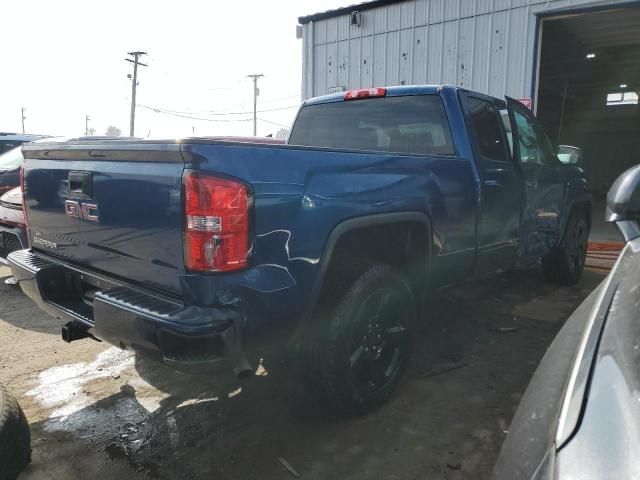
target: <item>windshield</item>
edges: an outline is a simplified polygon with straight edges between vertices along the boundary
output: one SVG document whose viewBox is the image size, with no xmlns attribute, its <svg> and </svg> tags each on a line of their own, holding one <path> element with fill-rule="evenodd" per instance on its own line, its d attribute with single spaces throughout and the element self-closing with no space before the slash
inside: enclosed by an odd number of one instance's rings
<svg viewBox="0 0 640 480">
<path fill-rule="evenodd" d="M 4 154 L 4 153 L 9 151 L 14 148 L 19 146 L 24 142 L 16 140 L 3 140 L 5 141 L 0 141 L 0 154 Z"/>
<path fill-rule="evenodd" d="M 0 202 L 4 202 L 9 204 L 20 205 L 22 204 L 22 191 L 20 187 L 15 187 L 17 188 L 12 189 L 0 196 Z"/>
<path fill-rule="evenodd" d="M 435 95 L 418 95 L 367 99 L 367 100 L 348 101 L 306 106 L 300 112 L 290 136 L 289 143 L 294 145 L 315 146 L 333 148 L 412 154 L 429 154 L 452 155 L 454 151 L 451 135 L 445 111 L 440 97 Z"/>
<path fill-rule="evenodd" d="M 17 147 L 4 153 L 0 155 L 0 171 L 14 170 L 18 168 L 22 165 L 24 159 L 21 151 L 21 147 Z"/>
</svg>

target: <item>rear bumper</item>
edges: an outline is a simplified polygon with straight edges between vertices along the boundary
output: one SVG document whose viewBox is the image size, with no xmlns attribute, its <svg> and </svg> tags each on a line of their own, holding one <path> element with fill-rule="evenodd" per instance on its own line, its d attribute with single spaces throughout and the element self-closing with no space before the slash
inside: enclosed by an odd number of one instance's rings
<svg viewBox="0 0 640 480">
<path fill-rule="evenodd" d="M 241 331 L 242 315 L 237 309 L 188 306 L 125 286 L 119 285 L 109 280 L 72 269 L 26 250 L 20 250 L 9 254 L 8 262 L 24 293 L 52 316 L 69 321 L 96 338 L 119 347 L 162 362 L 178 370 L 196 373 L 216 373 L 246 366 L 242 352 Z"/>
</svg>

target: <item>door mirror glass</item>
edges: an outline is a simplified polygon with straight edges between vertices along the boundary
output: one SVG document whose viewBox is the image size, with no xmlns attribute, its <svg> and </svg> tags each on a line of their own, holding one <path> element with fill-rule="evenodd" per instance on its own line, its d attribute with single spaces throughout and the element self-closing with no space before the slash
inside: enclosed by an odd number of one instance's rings
<svg viewBox="0 0 640 480">
<path fill-rule="evenodd" d="M 636 165 L 622 173 L 616 180 L 610 189 L 607 195 L 606 220 L 610 222 L 615 222 L 617 226 L 627 241 L 631 240 L 640 236 L 640 165 Z"/>
<path fill-rule="evenodd" d="M 563 145 L 559 145 L 558 152 L 557 156 L 560 162 L 564 165 L 569 165 L 582 166 L 582 152 L 581 148 L 573 146 Z"/>
</svg>

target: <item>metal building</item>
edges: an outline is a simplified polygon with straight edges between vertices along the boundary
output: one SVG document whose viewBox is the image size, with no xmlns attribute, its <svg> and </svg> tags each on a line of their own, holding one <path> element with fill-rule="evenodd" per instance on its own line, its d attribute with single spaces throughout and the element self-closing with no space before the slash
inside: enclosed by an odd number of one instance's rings
<svg viewBox="0 0 640 480">
<path fill-rule="evenodd" d="M 604 191 L 624 168 L 640 161 L 640 118 L 637 102 L 640 89 L 640 1 L 635 0 L 377 0 L 299 18 L 299 33 L 303 42 L 303 71 L 302 94 L 304 98 L 352 88 L 408 84 L 454 84 L 499 97 L 506 95 L 532 100 L 531 105 L 546 126 L 555 144 L 569 144 L 583 146 L 588 169 L 598 190 Z"/>
</svg>

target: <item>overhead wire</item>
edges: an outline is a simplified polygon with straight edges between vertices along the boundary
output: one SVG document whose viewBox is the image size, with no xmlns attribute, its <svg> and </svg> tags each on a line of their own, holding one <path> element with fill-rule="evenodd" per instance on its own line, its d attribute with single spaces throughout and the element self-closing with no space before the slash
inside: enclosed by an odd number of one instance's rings
<svg viewBox="0 0 640 480">
<path fill-rule="evenodd" d="M 239 122 L 248 122 L 253 121 L 253 117 L 224 119 L 220 118 L 206 118 L 209 117 L 220 117 L 240 115 L 254 115 L 253 110 L 241 111 L 219 111 L 212 110 L 201 112 L 175 110 L 141 104 L 136 104 L 136 106 L 153 111 L 156 113 L 194 120 L 210 122 L 232 123 Z M 299 104 L 281 107 L 264 109 L 256 111 L 255 113 L 265 113 L 289 110 L 299 108 Z M 299 98 L 299 95 L 289 95 L 289 96 L 274 98 L 276 99 L 261 100 L 261 104 L 277 103 L 295 98 Z M 260 121 L 280 127 L 289 128 L 289 126 L 261 118 L 258 118 Z M 155 74 L 174 76 L 168 72 L 162 71 Z M 242 82 L 239 80 L 232 85 L 236 86 Z M 223 87 L 222 90 L 227 90 L 234 87 Z M 240 103 L 235 106 L 243 106 L 247 103 Z"/>
<path fill-rule="evenodd" d="M 161 112 L 156 112 L 177 117 L 201 121 L 214 122 L 230 123 L 241 122 L 248 122 L 253 121 L 253 118 L 245 118 L 223 119 L 217 119 L 198 117 L 173 113 Z M 257 120 L 276 126 L 283 128 L 290 128 L 290 125 L 286 125 L 261 118 L 257 118 Z M 143 107 L 145 106 L 139 105 Z"/>
<path fill-rule="evenodd" d="M 182 111 L 150 106 L 142 104 L 137 104 L 137 106 L 155 111 L 161 113 L 173 114 L 192 115 L 218 116 L 235 115 L 244 115 L 253 114 L 253 110 L 238 112 L 216 112 L 214 111 L 204 112 Z M 263 113 L 287 110 L 300 107 L 297 105 L 289 105 L 291 106 L 281 107 L 263 110 L 259 110 L 255 113 Z"/>
<path fill-rule="evenodd" d="M 284 128 L 288 128 L 287 129 L 291 127 L 290 125 L 286 125 L 271 121 L 263 119 L 264 118 L 257 118 L 257 120 L 280 127 Z"/>
<path fill-rule="evenodd" d="M 247 118 L 221 119 L 217 119 L 198 117 L 190 115 L 186 115 L 177 113 L 173 113 L 161 111 L 147 106 L 138 104 L 137 106 L 149 109 L 157 113 L 174 116 L 176 117 L 189 119 L 202 121 L 215 122 L 231 123 L 238 122 L 245 122 L 252 121 L 254 118 Z"/>
<path fill-rule="evenodd" d="M 243 118 L 209 118 L 164 110 L 137 103 L 137 106 L 153 111 L 157 113 L 182 118 L 200 121 L 220 123 L 250 122 L 253 121 L 253 117 Z M 257 120 L 276 126 L 283 128 L 290 128 L 290 126 L 262 118 L 258 117 Z M 282 109 L 272 109 L 270 110 L 265 110 L 259 111 L 256 113 L 262 113 L 280 110 Z M 286 107 L 290 109 L 294 107 Z M 251 114 L 254 112 L 246 112 Z"/>
</svg>

